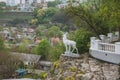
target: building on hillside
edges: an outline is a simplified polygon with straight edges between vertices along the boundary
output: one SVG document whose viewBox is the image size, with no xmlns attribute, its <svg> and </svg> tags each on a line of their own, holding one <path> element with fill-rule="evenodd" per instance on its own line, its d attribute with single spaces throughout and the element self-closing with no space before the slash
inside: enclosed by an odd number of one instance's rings
<svg viewBox="0 0 120 80">
<path fill-rule="evenodd" d="M 7 0 L 6 5 L 9 6 L 16 6 L 16 1 L 14 0 Z"/>
<path fill-rule="evenodd" d="M 10 10 L 14 12 L 14 11 L 21 12 L 31 12 L 35 10 L 33 9 L 37 7 L 40 8 L 47 8 L 48 6 L 47 5 L 47 1 L 45 0 L 7 0 L 6 2 L 7 6 L 17 6 L 17 9 L 13 10 Z"/>
<path fill-rule="evenodd" d="M 37 0 L 33 0 L 33 3 L 37 3 Z"/>
<path fill-rule="evenodd" d="M 37 0 L 33 0 L 32 6 L 33 5 L 35 7 L 39 6 L 38 1 Z"/>
<path fill-rule="evenodd" d="M 32 2 L 32 0 L 20 0 L 20 1 L 19 5 L 17 9 L 18 9 L 18 11 L 27 12 L 31 12 L 35 9 L 33 8 L 35 7 L 31 6 Z"/>
<path fill-rule="evenodd" d="M 33 65 L 38 64 L 41 58 L 41 55 L 28 54 L 20 53 L 11 53 L 11 55 L 18 57 L 19 57 L 20 60 L 26 65 Z"/>
<path fill-rule="evenodd" d="M 61 8 L 64 8 L 68 5 L 69 1 L 70 0 L 60 0 L 61 4 L 59 4 L 55 7 Z M 82 3 L 86 2 L 88 0 L 77 0 L 71 4 L 74 6 L 77 6 Z"/>
<path fill-rule="evenodd" d="M 64 4 L 59 4 L 55 7 L 60 8 L 64 8 L 69 4 L 66 3 Z"/>
<path fill-rule="evenodd" d="M 70 0 L 58 0 L 62 3 L 68 3 L 66 2 Z"/>
<path fill-rule="evenodd" d="M 2 30 L 4 31 L 0 31 L 0 35 L 4 38 L 2 39 L 9 39 L 11 34 L 10 35 L 10 31 L 7 29 Z"/>
<path fill-rule="evenodd" d="M 49 61 L 42 61 L 42 56 L 41 55 L 35 55 L 35 54 L 25 54 L 25 53 L 13 53 L 13 52 L 11 53 L 12 56 L 18 57 L 18 59 L 24 63 L 24 65 L 26 65 L 26 66 L 36 66 L 38 68 L 42 70 L 49 70 L 51 66 L 54 64 L 52 62 L 49 62 Z M 36 65 L 37 65 L 37 66 Z"/>
<path fill-rule="evenodd" d="M 44 8 L 48 8 L 47 1 L 45 0 L 33 0 L 33 3 L 35 7 Z"/>
<path fill-rule="evenodd" d="M 18 11 L 26 12 L 30 12 L 35 11 L 33 10 L 37 7 L 43 8 L 47 8 L 47 4 L 46 0 L 20 0 L 19 6 L 18 7 Z"/>
</svg>

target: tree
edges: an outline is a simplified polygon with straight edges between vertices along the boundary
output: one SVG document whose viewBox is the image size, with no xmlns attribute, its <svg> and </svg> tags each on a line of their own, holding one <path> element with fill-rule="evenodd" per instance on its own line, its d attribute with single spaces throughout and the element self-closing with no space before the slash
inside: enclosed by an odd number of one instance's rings
<svg viewBox="0 0 120 80">
<path fill-rule="evenodd" d="M 38 20 L 36 19 L 32 19 L 30 23 L 31 24 L 33 24 L 34 25 L 38 23 Z"/>
<path fill-rule="evenodd" d="M 39 22 L 39 23 L 43 23 L 43 21 L 45 17 L 45 10 L 43 9 L 39 9 L 37 12 L 37 18 Z"/>
<path fill-rule="evenodd" d="M 13 21 L 9 21 L 9 23 L 13 25 L 14 26 L 15 26 L 19 24 L 23 24 L 28 23 L 28 20 L 24 19 L 23 19 L 15 18 L 17 19 L 13 19 Z"/>
<path fill-rule="evenodd" d="M 76 27 L 74 26 L 73 19 L 69 17 L 64 9 L 60 9 L 59 11 L 55 13 L 56 14 L 52 17 L 51 21 L 52 23 L 57 25 L 60 24 L 61 24 L 61 29 L 65 31 L 74 30 L 76 30 Z"/>
<path fill-rule="evenodd" d="M 1 79 L 5 78 L 9 78 L 13 76 L 12 75 L 16 72 L 15 71 L 19 66 L 20 64 L 19 63 L 21 62 L 18 57 L 12 56 L 9 52 L 8 54 L 8 50 L 6 50 L 4 44 L 4 40 L 0 38 L 0 79 L 3 78 Z"/>
<path fill-rule="evenodd" d="M 106 16 L 104 17 L 108 20 L 105 20 L 109 22 L 108 23 L 111 33 L 112 31 L 117 29 L 119 32 L 119 34 L 120 35 L 120 23 L 119 25 L 120 17 L 120 8 L 119 4 L 120 4 L 119 0 L 104 0 L 106 1 L 102 0 L 102 4 L 103 2 L 102 6 L 102 10 L 99 10 L 105 14 L 102 14 Z M 119 37 L 119 41 L 120 40 L 120 36 Z M 106 4 L 105 5 L 105 3 L 106 3 Z"/>
<path fill-rule="evenodd" d="M 83 29 L 79 29 L 76 33 L 75 36 L 75 40 L 77 44 L 78 45 L 76 45 L 80 54 L 83 53 L 88 52 L 89 48 L 90 37 L 93 36 L 92 33 L 87 30 Z"/>
<path fill-rule="evenodd" d="M 6 78 L 12 78 L 14 73 L 15 73 L 15 71 L 21 64 L 21 62 L 18 57 L 14 56 L 9 53 L 4 51 L 0 51 L 0 76 L 3 78 L 1 79 Z"/>
<path fill-rule="evenodd" d="M 48 60 L 53 61 L 59 60 L 60 55 L 63 53 L 64 53 L 65 49 L 64 45 L 61 43 L 57 43 L 57 44 L 50 48 L 50 51 L 48 56 Z"/>
<path fill-rule="evenodd" d="M 51 2 L 52 1 L 48 2 L 48 7 L 56 7 L 57 5 L 57 1 L 53 1 Z"/>
<path fill-rule="evenodd" d="M 70 19 L 67 15 L 65 11 L 62 9 L 56 13 L 55 14 L 52 19 L 52 22 L 55 23 L 60 23 L 67 24 Z"/>
<path fill-rule="evenodd" d="M 23 39 L 19 46 L 19 52 L 24 53 L 26 53 L 28 48 L 29 43 L 27 39 Z"/>
<path fill-rule="evenodd" d="M 46 58 L 46 57 L 48 54 L 50 48 L 50 44 L 49 44 L 48 40 L 44 39 L 43 38 L 36 48 L 36 54 L 41 55 Z"/>
<path fill-rule="evenodd" d="M 0 7 L 5 7 L 6 5 L 6 3 L 4 2 L 0 2 Z"/>
<path fill-rule="evenodd" d="M 103 3 L 102 0 L 88 0 L 80 4 L 77 5 L 79 6 L 74 6 L 73 3 L 75 3 L 71 1 L 69 4 L 69 5 L 66 9 L 66 13 L 67 11 L 68 15 L 72 17 L 76 20 L 77 20 L 77 24 L 83 23 L 86 24 L 87 28 L 95 34 L 96 34 L 96 35 L 99 39 L 99 35 L 101 34 L 105 34 L 109 32 L 108 20 L 108 18 L 105 14 L 109 14 L 107 13 L 101 12 L 102 9 L 103 11 L 103 7 L 101 7 L 101 4 L 108 4 L 106 3 L 107 2 Z M 103 6 L 105 7 L 107 5 Z M 106 16 L 107 18 L 105 18 Z"/>
<path fill-rule="evenodd" d="M 37 24 L 50 23 L 49 22 L 54 14 L 57 12 L 57 9 L 52 7 L 47 8 L 49 9 L 35 9 L 33 13 L 34 18 L 32 19 L 37 19 L 37 23 L 38 22 Z"/>
<path fill-rule="evenodd" d="M 2 12 L 6 6 L 6 3 L 4 2 L 0 2 L 0 12 Z"/>
<path fill-rule="evenodd" d="M 56 26 L 52 26 L 51 29 L 50 27 L 48 33 L 49 37 L 61 37 L 61 33 L 60 28 Z"/>
<path fill-rule="evenodd" d="M 46 11 L 46 17 L 52 17 L 59 9 L 53 7 L 49 7 Z"/>
<path fill-rule="evenodd" d="M 35 30 L 37 36 L 42 37 L 46 36 L 47 32 L 48 32 L 46 27 L 43 25 L 39 25 Z"/>
<path fill-rule="evenodd" d="M 5 47 L 3 38 L 0 36 L 0 50 L 4 50 Z"/>
</svg>

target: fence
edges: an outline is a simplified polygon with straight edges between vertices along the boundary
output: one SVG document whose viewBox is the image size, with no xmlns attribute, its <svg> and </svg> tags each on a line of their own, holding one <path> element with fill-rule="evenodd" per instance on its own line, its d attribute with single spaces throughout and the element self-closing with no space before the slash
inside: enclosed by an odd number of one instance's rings
<svg viewBox="0 0 120 80">
<path fill-rule="evenodd" d="M 106 51 L 115 52 L 115 45 L 113 44 L 104 43 L 100 43 L 98 46 L 98 50 Z"/>
<path fill-rule="evenodd" d="M 111 43 L 118 40 L 119 36 L 119 32 L 115 32 L 114 34 L 112 33 L 108 33 L 108 35 L 107 36 L 103 35 L 100 35 L 101 40 L 100 40 L 95 37 L 91 37 L 91 41 L 90 48 L 92 50 L 97 50 L 103 52 L 107 52 L 120 54 L 120 42 Z"/>
</svg>

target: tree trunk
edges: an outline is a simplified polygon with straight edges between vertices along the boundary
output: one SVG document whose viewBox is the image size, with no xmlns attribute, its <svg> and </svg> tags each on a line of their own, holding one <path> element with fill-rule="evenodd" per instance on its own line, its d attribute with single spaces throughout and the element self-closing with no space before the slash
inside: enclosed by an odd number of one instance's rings
<svg viewBox="0 0 120 80">
<path fill-rule="evenodd" d="M 97 38 L 101 40 L 101 39 L 98 32 L 97 31 L 94 27 L 94 26 L 89 25 L 91 29 L 95 34 Z"/>
</svg>

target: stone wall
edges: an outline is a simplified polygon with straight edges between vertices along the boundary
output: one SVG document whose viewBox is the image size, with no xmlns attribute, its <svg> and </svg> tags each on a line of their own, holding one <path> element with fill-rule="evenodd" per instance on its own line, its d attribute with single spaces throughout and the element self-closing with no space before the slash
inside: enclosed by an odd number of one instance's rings
<svg viewBox="0 0 120 80">
<path fill-rule="evenodd" d="M 81 55 L 80 58 L 76 58 L 78 59 L 74 58 L 61 55 L 63 56 L 61 56 L 59 61 L 55 62 L 55 63 L 52 67 L 49 73 L 48 72 L 48 76 L 47 79 L 50 80 L 119 80 L 120 77 L 119 72 L 119 66 L 117 65 L 104 62 L 91 58 L 88 55 L 87 57 L 88 53 L 87 55 Z"/>
</svg>

